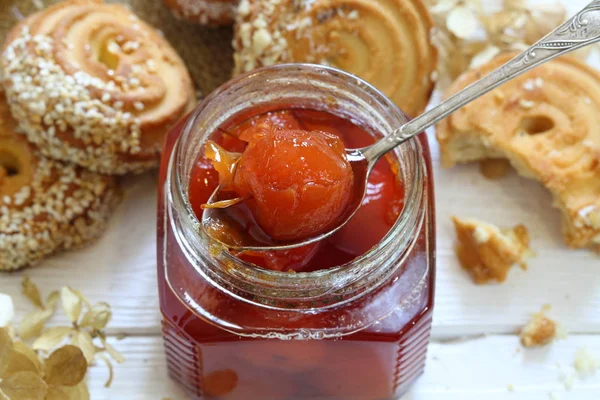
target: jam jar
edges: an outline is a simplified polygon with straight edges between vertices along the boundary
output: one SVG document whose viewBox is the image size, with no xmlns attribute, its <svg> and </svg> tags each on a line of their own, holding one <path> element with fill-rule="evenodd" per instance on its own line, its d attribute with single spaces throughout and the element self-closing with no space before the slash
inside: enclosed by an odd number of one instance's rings
<svg viewBox="0 0 600 400">
<path fill-rule="evenodd" d="M 158 281 L 163 332 L 169 373 L 194 399 L 255 400 L 389 400 L 398 398 L 424 370 L 432 316 L 435 269 L 435 232 L 433 187 L 429 148 L 425 134 L 409 141 L 382 158 L 371 175 L 364 204 L 348 226 L 315 247 L 242 257 L 213 244 L 201 227 L 201 203 L 206 201 L 218 184 L 218 174 L 203 155 L 206 140 L 215 140 L 230 151 L 243 151 L 244 144 L 236 137 L 242 129 L 262 119 L 340 135 L 347 148 L 365 146 L 406 122 L 406 116 L 379 91 L 357 77 L 332 68 L 305 64 L 288 64 L 259 69 L 228 82 L 207 97 L 187 119 L 179 123 L 167 137 L 160 172 L 158 211 Z"/>
</svg>

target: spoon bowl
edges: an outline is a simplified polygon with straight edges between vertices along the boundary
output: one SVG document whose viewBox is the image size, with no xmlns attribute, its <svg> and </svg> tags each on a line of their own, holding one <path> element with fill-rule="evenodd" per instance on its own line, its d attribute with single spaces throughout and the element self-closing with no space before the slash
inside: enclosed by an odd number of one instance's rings
<svg viewBox="0 0 600 400">
<path fill-rule="evenodd" d="M 338 231 L 356 214 L 364 199 L 369 175 L 376 162 L 385 154 L 401 144 L 419 134 L 465 105 L 473 101 L 506 82 L 541 64 L 567 53 L 600 41 L 600 0 L 594 0 L 573 17 L 508 62 L 419 116 L 403 125 L 372 145 L 361 149 L 346 149 L 346 155 L 354 174 L 354 181 L 351 200 L 341 215 L 318 235 L 293 240 L 277 241 L 262 232 L 256 223 L 241 227 L 234 216 L 243 214 L 247 220 L 252 220 L 249 210 L 240 203 L 228 208 L 209 208 L 205 210 L 202 219 L 202 227 L 211 238 L 228 248 L 240 251 L 264 251 L 287 250 L 308 245 L 323 240 Z M 208 204 L 215 202 L 219 199 L 219 187 L 209 198 Z M 235 232 L 236 234 L 223 234 L 223 232 Z"/>
<path fill-rule="evenodd" d="M 226 208 L 206 208 L 203 213 L 202 220 L 202 226 L 204 230 L 213 239 L 230 249 L 238 251 L 262 251 L 287 250 L 316 243 L 330 236 L 342 228 L 356 213 L 360 207 L 366 194 L 366 187 L 370 171 L 377 160 L 368 160 L 363 153 L 364 149 L 351 149 L 346 151 L 346 156 L 351 166 L 354 178 L 350 203 L 346 207 L 343 213 L 334 221 L 325 228 L 321 234 L 307 238 L 300 238 L 293 240 L 279 241 L 272 238 L 260 229 L 247 208 L 239 204 Z M 217 187 L 207 202 L 209 204 L 214 203 L 219 200 L 220 188 Z M 236 231 L 238 235 L 224 235 L 223 231 Z M 240 219 L 252 222 L 245 225 L 239 224 Z M 236 218 L 240 213 L 244 213 L 243 218 Z"/>
</svg>

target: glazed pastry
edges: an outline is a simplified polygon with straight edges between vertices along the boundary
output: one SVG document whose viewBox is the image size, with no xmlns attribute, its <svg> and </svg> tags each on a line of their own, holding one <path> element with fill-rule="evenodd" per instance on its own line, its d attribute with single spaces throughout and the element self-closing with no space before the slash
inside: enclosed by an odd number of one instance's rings
<svg viewBox="0 0 600 400">
<path fill-rule="evenodd" d="M 234 39 L 236 75 L 258 67 L 287 62 L 305 62 L 329 65 L 348 71 L 368 81 L 382 91 L 410 116 L 415 116 L 423 111 L 429 100 L 433 87 L 432 75 L 437 62 L 437 52 L 430 40 L 429 33 L 432 28 L 432 21 L 425 7 L 420 0 L 314 0 L 310 1 L 284 0 L 242 0 L 239 5 Z"/>
<path fill-rule="evenodd" d="M 227 25 L 233 23 L 235 9 L 239 0 L 163 0 L 174 15 L 178 18 L 205 25 Z"/>
<path fill-rule="evenodd" d="M 523 176 L 540 181 L 554 195 L 554 204 L 562 211 L 563 231 L 568 246 L 578 248 L 593 246 L 600 250 L 600 113 L 600 73 L 574 58 L 562 57 L 543 65 L 507 83 L 457 111 L 437 126 L 437 134 L 444 167 L 450 167 L 456 164 L 489 158 L 507 158 L 515 169 Z M 466 72 L 454 82 L 446 95 L 450 96 L 509 60 L 515 54 L 503 54 L 478 69 Z"/>
<path fill-rule="evenodd" d="M 496 226 L 476 219 L 463 219 L 452 217 L 458 241 L 456 248 L 456 255 L 461 265 L 471 276 L 476 284 L 482 284 L 494 280 L 500 282 L 504 282 L 511 267 L 516 264 L 520 265 L 522 269 L 526 269 L 525 259 L 530 255 L 529 246 L 529 235 L 525 226 L 519 225 L 511 229 L 502 230 Z"/>
<path fill-rule="evenodd" d="M 80 247 L 98 237 L 105 227 L 107 219 L 121 197 L 121 193 L 114 177 L 100 175 L 76 166 L 44 157 L 28 142 L 24 136 L 16 132 L 17 124 L 11 117 L 4 94 L 0 91 L 0 271 L 16 270 L 36 263 L 45 257 L 58 251 Z"/>
<path fill-rule="evenodd" d="M 133 171 L 138 172 L 157 166 L 164 136 L 172 124 L 189 111 L 194 103 L 194 91 L 191 79 L 182 61 L 168 43 L 152 28 L 140 20 L 125 7 L 87 0 L 69 0 L 32 15 L 14 28 L 7 39 L 2 57 L 4 72 L 4 85 L 12 113 L 29 140 L 38 146 L 44 155 L 60 160 L 72 162 L 94 171 L 110 174 L 121 174 Z"/>
</svg>

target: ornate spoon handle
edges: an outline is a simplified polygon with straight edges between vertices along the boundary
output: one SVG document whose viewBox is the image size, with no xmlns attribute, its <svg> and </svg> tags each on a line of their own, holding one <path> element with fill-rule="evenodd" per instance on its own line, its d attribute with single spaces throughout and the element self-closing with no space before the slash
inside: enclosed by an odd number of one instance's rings
<svg viewBox="0 0 600 400">
<path fill-rule="evenodd" d="M 520 54 L 486 76 L 407 123 L 377 143 L 363 151 L 363 155 L 372 162 L 398 145 L 418 134 L 449 115 L 458 109 L 513 78 L 545 62 L 572 51 L 600 41 L 600 0 L 595 0 L 590 3 L 573 17 L 558 27 Z"/>
</svg>

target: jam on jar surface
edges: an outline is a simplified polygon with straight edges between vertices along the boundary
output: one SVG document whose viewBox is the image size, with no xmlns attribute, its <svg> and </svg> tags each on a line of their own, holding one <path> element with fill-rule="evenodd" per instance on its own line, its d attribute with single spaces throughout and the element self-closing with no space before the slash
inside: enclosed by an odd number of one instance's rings
<svg viewBox="0 0 600 400">
<path fill-rule="evenodd" d="M 286 89 L 268 84 L 274 73 L 299 82 L 322 80 L 322 71 L 327 71 L 341 98 L 347 91 L 351 94 L 382 96 L 353 86 L 344 73 L 312 66 L 279 66 L 246 78 L 240 78 L 206 100 L 187 125 L 182 122 L 168 136 L 161 166 L 158 221 L 158 275 L 161 312 L 169 372 L 194 399 L 293 400 L 396 400 L 423 371 L 430 329 L 433 302 L 434 252 L 433 196 L 428 146 L 424 137 L 412 142 L 404 155 L 381 159 L 370 176 L 367 196 L 361 208 L 348 225 L 328 239 L 305 247 L 285 251 L 225 254 L 196 231 L 203 205 L 219 183 L 219 175 L 203 151 L 206 140 L 212 140 L 228 151 L 243 152 L 247 144 L 237 137 L 250 126 L 268 121 L 286 128 L 323 131 L 341 138 L 347 148 L 357 148 L 371 144 L 382 129 L 377 129 L 369 118 L 324 103 L 304 102 L 294 92 L 286 101 Z M 277 98 L 266 105 L 253 103 L 220 120 L 215 115 L 232 108 L 232 99 L 242 102 L 240 91 L 254 93 L 257 86 L 266 93 L 279 90 Z M 383 97 L 381 108 L 372 111 L 380 119 L 396 125 L 403 117 L 394 107 L 393 116 L 387 115 L 388 104 Z M 186 179 L 174 179 L 176 169 Z"/>
</svg>

